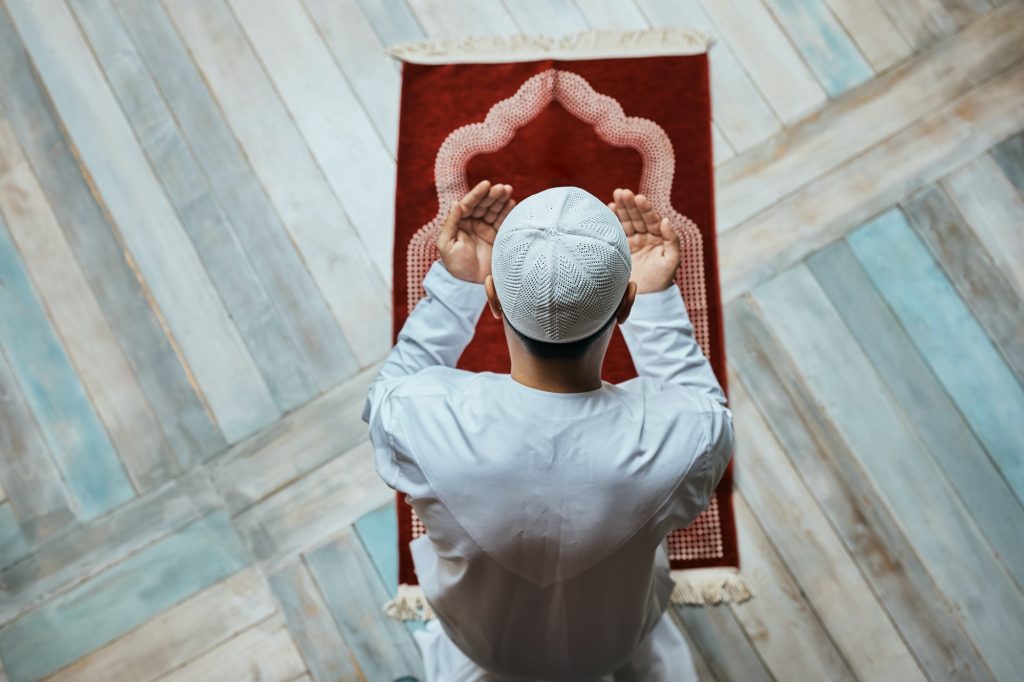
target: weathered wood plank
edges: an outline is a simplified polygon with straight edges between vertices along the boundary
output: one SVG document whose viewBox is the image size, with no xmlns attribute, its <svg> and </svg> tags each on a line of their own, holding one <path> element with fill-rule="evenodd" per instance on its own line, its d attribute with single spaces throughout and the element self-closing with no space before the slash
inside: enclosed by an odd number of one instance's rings
<svg viewBox="0 0 1024 682">
<path fill-rule="evenodd" d="M 1002 355 L 1019 380 L 1024 382 L 1024 301 L 1016 295 L 1012 286 L 995 265 L 992 259 L 945 193 L 937 187 L 932 187 L 912 197 L 902 205 L 912 225 L 929 248 Z"/>
<path fill-rule="evenodd" d="M 236 515 L 331 459 L 364 442 L 367 437 L 367 430 L 361 416 L 369 387 L 379 372 L 381 363 L 377 363 L 308 405 L 280 420 L 263 432 L 235 446 L 211 463 L 211 475 L 231 514 Z"/>
<path fill-rule="evenodd" d="M 571 33 L 588 30 L 586 20 L 573 0 L 521 0 L 506 6 L 520 32 L 532 35 L 546 35 L 558 37 Z"/>
<path fill-rule="evenodd" d="M 56 0 L 36 2 L 13 0 L 6 5 L 79 153 L 118 226 L 120 232 L 168 322 L 228 440 L 240 439 L 274 419 L 279 413 L 235 326 L 228 316 L 164 192 L 149 165 L 65 4 Z"/>
<path fill-rule="evenodd" d="M 913 52 L 913 49 L 875 0 L 825 0 L 876 72 L 880 73 Z"/>
<path fill-rule="evenodd" d="M 385 52 L 379 38 L 357 5 L 357 0 L 305 0 L 304 4 L 324 41 L 355 93 L 382 140 L 392 160 L 396 154 L 398 131 L 398 118 L 401 81 L 399 64 Z M 410 39 L 420 36 L 415 33 Z"/>
<path fill-rule="evenodd" d="M 912 45 L 919 47 L 933 40 L 957 32 L 957 24 L 940 0 L 887 0 L 880 3 Z"/>
<path fill-rule="evenodd" d="M 225 515 L 216 512 L 134 555 L 100 575 L 0 630 L 0 655 L 12 682 L 33 680 L 57 670 L 142 623 L 194 593 L 238 571 L 246 562 L 245 554 Z"/>
<path fill-rule="evenodd" d="M 717 223 L 719 232 L 725 232 L 756 216 L 780 200 L 849 161 L 923 117 L 936 114 L 936 110 L 983 81 L 1024 57 L 1024 7 L 1019 3 L 1010 3 L 954 37 L 928 49 L 831 106 L 821 115 L 775 137 L 771 142 L 716 169 Z"/>
<path fill-rule="evenodd" d="M 1024 196 L 1024 131 L 1010 137 L 993 148 L 991 152 L 1003 171 L 1020 193 Z"/>
<path fill-rule="evenodd" d="M 985 154 L 949 175 L 941 183 L 986 248 L 993 260 L 1015 287 L 1019 297 L 1024 298 L 1024 239 L 1021 234 L 1024 223 L 1024 199 L 1004 174 L 992 156 Z"/>
<path fill-rule="evenodd" d="M 132 365 L 141 387 L 180 463 L 188 465 L 224 448 L 224 441 L 194 390 L 186 370 L 164 332 L 158 312 L 150 305 L 142 285 L 124 255 L 108 219 L 83 175 L 65 137 L 48 96 L 44 93 L 7 13 L 0 11 L 0 80 L 5 84 L 0 90 L 0 98 L 5 114 L 48 197 L 60 198 L 51 205 L 95 295 Z"/>
<path fill-rule="evenodd" d="M 432 36 L 479 35 L 505 36 L 518 33 L 515 23 L 503 4 L 495 3 L 453 3 L 442 0 L 408 0 L 409 7 L 427 33 Z"/>
<path fill-rule="evenodd" d="M 987 0 L 942 0 L 943 4 L 946 8 L 953 19 L 960 27 L 964 26 L 990 11 L 994 5 Z"/>
<path fill-rule="evenodd" d="M 73 510 L 80 519 L 91 519 L 134 497 L 134 491 L 103 426 L 97 417 L 73 366 L 53 328 L 24 268 L 6 227 L 0 219 L 0 342 L 15 378 L 72 496 Z"/>
<path fill-rule="evenodd" d="M 894 678 L 925 680 L 924 676 L 895 627 L 802 480 L 799 473 L 788 460 L 741 386 L 729 394 L 737 431 L 737 465 L 735 471 L 737 486 L 806 596 L 856 676 L 865 679 Z"/>
<path fill-rule="evenodd" d="M 755 290 L 755 298 L 765 312 L 768 323 L 798 367 L 808 385 L 881 494 L 886 505 L 899 520 L 914 547 L 996 677 L 1012 677 L 1023 661 L 1019 644 L 1024 616 L 1024 597 L 1001 565 L 949 484 L 890 397 L 887 390 L 809 270 L 798 265 Z"/>
<path fill-rule="evenodd" d="M 891 210 L 849 236 L 850 245 L 869 277 L 892 308 L 913 341 L 987 449 L 1020 501 L 1024 501 L 1024 462 L 1020 456 L 1020 447 L 1024 440 L 1024 387 L 1018 382 L 924 246 L 898 210 Z"/>
<path fill-rule="evenodd" d="M 591 28 L 601 30 L 635 30 L 647 28 L 648 22 L 633 0 L 579 0 L 577 4 L 580 11 Z"/>
<path fill-rule="evenodd" d="M 394 238 L 395 164 L 359 102 L 303 8 L 297 3 L 267 3 L 256 0 L 228 0 L 253 47 L 335 195 L 339 200 L 386 285 L 391 286 Z"/>
<path fill-rule="evenodd" d="M 389 311 L 388 288 L 316 164 L 229 9 L 221 1 L 196 3 L 190 0 L 171 0 L 166 6 L 224 112 L 256 172 L 324 295 L 361 367 L 382 358 L 390 344 L 391 318 Z"/>
<path fill-rule="evenodd" d="M 681 633 L 689 648 L 698 678 L 702 682 L 718 682 L 718 680 L 704 656 L 702 651 L 696 646 L 694 636 L 688 631 L 684 622 L 676 609 L 669 609 L 668 612 L 677 628 Z"/>
<path fill-rule="evenodd" d="M 131 680 L 135 682 L 147 682 L 158 679 L 211 649 L 241 631 L 270 617 L 276 608 L 271 594 L 257 569 L 249 568 L 209 587 L 164 612 L 130 632 L 47 678 L 48 682 L 72 682 L 76 680 Z"/>
<path fill-rule="evenodd" d="M 137 490 L 147 490 L 177 474 L 179 469 L 172 450 L 160 430 L 127 360 L 94 296 L 32 171 L 22 153 L 12 130 L 4 119 L 0 117 L 0 209 L 36 287 L 49 310 L 55 327 L 63 339 L 69 355 Z"/>
<path fill-rule="evenodd" d="M 115 7 L 107 0 L 98 2 L 75 0 L 69 3 L 109 83 L 210 278 L 230 316 L 237 326 L 279 409 L 286 412 L 319 393 L 306 370 L 304 359 L 248 258 L 245 248 L 227 219 L 165 101 L 162 97 Z"/>
<path fill-rule="evenodd" d="M 716 166 L 727 161 L 735 156 L 735 152 L 731 145 L 721 132 L 717 124 L 712 121 L 712 142 L 713 162 Z"/>
<path fill-rule="evenodd" d="M 26 403 L 2 349 L 0 349 L 0 453 L 0 482 L 4 487 L 7 500 L 24 536 L 32 543 L 38 543 L 76 522 L 69 503 L 67 491 L 37 424 Z"/>
<path fill-rule="evenodd" d="M 306 668 L 285 624 L 283 617 L 278 613 L 255 625 L 162 678 L 160 682 L 220 682 L 227 680 L 242 682 L 288 682 L 304 674 Z"/>
<path fill-rule="evenodd" d="M 979 86 L 929 117 L 806 186 L 785 200 L 761 213 L 737 229 L 730 230 L 719 237 L 719 254 L 724 300 L 731 300 L 915 191 L 932 183 L 954 167 L 974 157 L 1024 123 L 1024 101 L 1015 95 L 1024 88 L 1024 68 L 1014 67 Z"/>
<path fill-rule="evenodd" d="M 405 0 L 357 0 L 362 10 L 363 14 L 373 26 L 381 41 L 386 46 L 395 43 L 421 39 L 425 36 L 425 32 L 410 9 Z"/>
<path fill-rule="evenodd" d="M 283 319 L 303 353 L 313 379 L 322 391 L 349 377 L 356 370 L 357 362 L 319 290 L 234 136 L 161 5 L 145 0 L 117 0 L 120 11 L 137 47 L 179 124 L 180 131 L 190 143 L 192 153 L 205 171 L 207 180 L 245 249 L 278 315 Z"/>
<path fill-rule="evenodd" d="M 871 282 L 846 242 L 842 241 L 811 257 L 807 263 L 896 399 L 915 426 L 920 438 L 928 448 L 1000 557 L 1004 567 L 1024 586 L 1024 546 L 1020 541 L 1020 531 L 1024 526 L 1024 509 L 944 389 L 917 350 L 914 343 Z M 930 299 L 927 305 L 936 305 L 936 300 Z"/>
<path fill-rule="evenodd" d="M 13 513 L 9 502 L 0 503 L 0 567 L 7 566 L 17 561 L 30 551 L 30 547 Z"/>
<path fill-rule="evenodd" d="M 826 94 L 761 0 L 700 0 L 702 4 L 723 38 L 727 41 L 755 84 L 784 125 L 793 124 L 828 102 Z"/>
<path fill-rule="evenodd" d="M 717 37 L 709 53 L 709 60 L 714 118 L 720 130 L 739 155 L 775 134 L 782 128 L 775 115 L 739 61 L 732 48 L 696 0 L 684 0 L 680 2 L 669 0 L 638 0 L 637 3 L 653 26 L 671 26 L 682 25 L 705 29 Z"/>
<path fill-rule="evenodd" d="M 865 476 L 857 460 L 822 409 L 749 299 L 745 298 L 726 307 L 726 322 L 730 357 L 739 369 L 739 376 L 788 457 L 836 531 L 914 655 L 932 679 L 948 678 L 953 670 L 959 679 L 992 679 L 989 672 L 944 600 L 939 598 L 929 572 L 906 539 L 902 529 Z M 775 448 L 758 451 L 765 455 L 778 454 Z"/>
<path fill-rule="evenodd" d="M 693 607 L 689 606 L 672 606 L 677 615 L 682 619 L 689 644 L 696 648 L 715 677 L 720 680 L 769 681 L 773 679 L 771 674 L 728 607 L 724 606 Z"/>
<path fill-rule="evenodd" d="M 834 99 L 846 91 L 871 79 L 875 73 L 822 0 L 767 0 L 767 4 L 775 13 L 784 28 L 829 96 Z"/>
<path fill-rule="evenodd" d="M 345 639 L 342 635 L 308 569 L 302 561 L 295 561 L 269 577 L 270 586 L 282 606 L 282 610 L 290 631 L 316 682 L 329 682 L 360 679 L 358 667 Z M 385 618 L 382 613 L 377 618 Z"/>
<path fill-rule="evenodd" d="M 381 481 L 374 468 L 371 444 L 367 441 L 322 466 L 238 516 L 235 523 L 255 557 L 262 562 L 267 572 L 272 572 L 298 554 L 320 544 L 327 538 L 350 525 L 365 513 L 394 498 L 394 492 Z"/>
<path fill-rule="evenodd" d="M 741 494 L 736 494 L 733 498 L 743 577 L 751 586 L 756 598 L 732 606 L 733 613 L 774 678 L 778 680 L 796 680 L 813 671 L 823 679 L 834 681 L 853 679 L 852 673 L 814 611 L 801 594 L 801 588 L 778 555 Z M 730 380 L 730 402 L 736 393 L 736 383 Z"/>
<path fill-rule="evenodd" d="M 110 514 L 44 545 L 22 561 L 0 572 L 0 624 L 6 623 L 55 595 L 73 588 L 123 559 L 219 508 L 220 500 L 205 474 L 200 471 L 195 471 L 121 507 Z"/>
<path fill-rule="evenodd" d="M 424 676 L 419 652 L 411 635 L 399 622 L 381 615 L 381 607 L 389 599 L 373 565 L 352 529 L 347 527 L 335 539 L 306 555 L 306 562 L 332 614 L 339 626 L 366 680 L 390 680 L 405 675 Z"/>
</svg>

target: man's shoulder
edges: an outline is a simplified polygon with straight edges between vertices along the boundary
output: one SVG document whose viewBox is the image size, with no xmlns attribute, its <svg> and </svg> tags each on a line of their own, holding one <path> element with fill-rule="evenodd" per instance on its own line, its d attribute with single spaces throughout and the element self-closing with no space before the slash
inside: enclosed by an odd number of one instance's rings
<svg viewBox="0 0 1024 682">
<path fill-rule="evenodd" d="M 479 375 L 475 372 L 439 365 L 424 368 L 409 377 L 394 393 L 394 397 L 424 397 L 448 395 L 459 391 L 469 382 Z"/>
<path fill-rule="evenodd" d="M 670 414 L 682 412 L 705 413 L 722 411 L 726 408 L 702 392 L 687 386 L 661 380 L 653 377 L 641 375 L 617 385 L 629 392 L 643 396 L 647 412 L 663 412 Z"/>
</svg>

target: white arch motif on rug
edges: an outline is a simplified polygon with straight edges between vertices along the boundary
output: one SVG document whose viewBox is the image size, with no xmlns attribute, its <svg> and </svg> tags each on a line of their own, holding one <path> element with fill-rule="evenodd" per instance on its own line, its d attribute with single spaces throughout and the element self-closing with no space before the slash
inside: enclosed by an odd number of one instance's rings
<svg viewBox="0 0 1024 682">
<path fill-rule="evenodd" d="M 704 275 L 702 238 L 695 223 L 675 210 L 671 204 L 671 189 L 674 175 L 675 157 L 672 143 L 665 131 L 654 121 L 638 117 L 626 117 L 622 106 L 612 97 L 596 92 L 584 78 L 570 71 L 549 69 L 528 78 L 512 96 L 493 105 L 482 122 L 465 125 L 451 132 L 440 147 L 435 162 L 435 178 L 439 209 L 434 219 L 419 229 L 410 240 L 407 252 L 408 311 L 425 295 L 422 283 L 428 269 L 439 256 L 436 243 L 440 227 L 451 206 L 469 191 L 466 169 L 472 157 L 501 150 L 512 141 L 517 130 L 532 121 L 553 102 L 557 101 L 571 114 L 592 126 L 599 138 L 611 146 L 636 148 L 643 160 L 638 192 L 647 196 L 660 214 L 668 218 L 681 240 L 681 264 L 676 274 L 698 342 L 707 355 L 711 352 Z"/>
</svg>

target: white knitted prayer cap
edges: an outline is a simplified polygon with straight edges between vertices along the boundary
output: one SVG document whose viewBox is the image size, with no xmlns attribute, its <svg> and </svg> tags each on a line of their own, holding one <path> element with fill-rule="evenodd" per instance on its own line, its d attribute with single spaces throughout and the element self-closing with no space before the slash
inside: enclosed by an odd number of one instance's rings
<svg viewBox="0 0 1024 682">
<path fill-rule="evenodd" d="M 626 235 L 616 215 L 595 196 L 577 187 L 554 187 L 526 198 L 511 210 L 498 230 L 492 252 L 492 277 L 505 317 L 512 327 L 528 337 L 543 342 L 566 343 L 585 338 L 600 329 L 615 312 L 627 287 L 631 272 L 631 257 Z"/>
</svg>

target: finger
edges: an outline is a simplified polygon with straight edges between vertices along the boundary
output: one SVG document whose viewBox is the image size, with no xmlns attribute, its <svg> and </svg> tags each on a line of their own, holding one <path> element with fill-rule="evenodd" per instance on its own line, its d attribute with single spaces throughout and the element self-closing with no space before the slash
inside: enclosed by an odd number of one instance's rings
<svg viewBox="0 0 1024 682">
<path fill-rule="evenodd" d="M 623 191 L 623 204 L 636 232 L 641 233 L 645 233 L 649 231 L 643 220 L 640 210 L 637 205 L 635 194 L 629 189 Z"/>
<path fill-rule="evenodd" d="M 503 211 L 510 197 L 511 189 L 510 185 L 496 185 L 500 190 L 498 197 L 489 205 L 483 218 L 486 222 L 493 223 L 498 215 Z"/>
<path fill-rule="evenodd" d="M 483 196 L 472 210 L 471 217 L 476 218 L 482 218 L 487 214 L 489 207 L 501 198 L 504 192 L 503 185 L 498 184 L 491 186 L 488 192 Z"/>
<path fill-rule="evenodd" d="M 657 212 L 647 197 L 643 195 L 637 195 L 635 199 L 637 207 L 640 212 L 642 220 L 650 232 L 655 233 L 658 231 L 658 227 L 661 222 L 661 217 Z"/>
<path fill-rule="evenodd" d="M 619 221 L 627 237 L 627 239 L 636 233 L 628 219 L 624 219 L 620 214 L 618 205 L 614 202 L 612 202 L 607 204 L 609 208 L 615 215 Z"/>
<path fill-rule="evenodd" d="M 491 183 L 487 180 L 482 180 L 472 189 L 465 195 L 459 203 L 467 209 L 462 215 L 468 216 L 476 206 L 489 192 L 491 188 Z"/>
<path fill-rule="evenodd" d="M 502 210 L 496 218 L 493 223 L 496 232 L 499 229 L 503 222 L 517 202 L 513 199 L 510 198 L 505 204 Z"/>
<path fill-rule="evenodd" d="M 680 250 L 680 244 L 678 235 L 671 225 L 667 218 L 662 218 L 660 225 L 660 231 L 664 244 L 666 255 L 672 258 L 678 257 Z"/>
<path fill-rule="evenodd" d="M 443 245 L 447 246 L 455 241 L 458 229 L 458 223 L 462 215 L 462 206 L 458 203 L 454 203 L 450 209 L 448 214 L 445 220 L 442 224 L 438 238 L 438 243 L 439 247 Z"/>
</svg>

